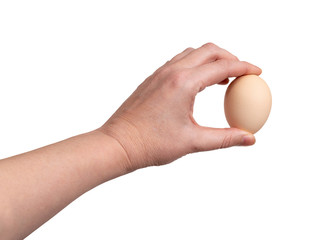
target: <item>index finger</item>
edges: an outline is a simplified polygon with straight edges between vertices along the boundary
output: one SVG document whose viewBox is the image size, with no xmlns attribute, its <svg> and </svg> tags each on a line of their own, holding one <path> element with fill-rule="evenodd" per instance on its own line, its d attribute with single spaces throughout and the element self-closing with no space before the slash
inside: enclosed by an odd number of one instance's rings
<svg viewBox="0 0 331 240">
<path fill-rule="evenodd" d="M 237 77 L 250 74 L 259 75 L 262 73 L 262 70 L 258 67 L 250 63 L 243 61 L 227 60 L 224 59 L 200 66 L 192 70 L 191 75 L 192 73 L 192 80 L 201 92 L 205 87 L 213 85 L 221 82 L 225 79 L 231 77 Z"/>
<path fill-rule="evenodd" d="M 173 64 L 182 68 L 192 68 L 196 67 L 222 59 L 235 60 L 239 61 L 239 59 L 235 56 L 226 50 L 212 43 L 209 43 L 205 44 L 199 48 L 189 52 L 189 53 L 182 58 L 176 62 Z"/>
</svg>

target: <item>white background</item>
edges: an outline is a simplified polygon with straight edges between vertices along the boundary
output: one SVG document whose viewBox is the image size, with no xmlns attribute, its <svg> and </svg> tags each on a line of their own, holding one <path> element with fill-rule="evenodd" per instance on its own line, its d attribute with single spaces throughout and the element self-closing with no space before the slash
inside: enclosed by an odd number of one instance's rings
<svg viewBox="0 0 331 240">
<path fill-rule="evenodd" d="M 83 1 L 62 0 L 58 1 L 0 1 L 0 159 L 49 144 L 96 128 L 103 124 L 136 87 L 157 68 L 176 54 L 188 47 L 198 47 L 207 42 L 213 42 L 237 55 L 240 59 L 252 62 L 263 69 L 263 76 L 273 93 L 273 106 L 268 123 L 256 134 L 257 142 L 255 146 L 246 148 L 233 148 L 189 155 L 167 166 L 143 169 L 104 184 L 82 196 L 27 238 L 31 240 L 48 239 L 282 239 L 331 239 L 331 211 L 330 102 L 330 60 L 331 48 L 330 27 L 331 17 L 327 1 L 259 1 L 255 0 L 205 1 Z M 198 95 L 194 115 L 200 124 L 216 127 L 227 127 L 223 112 L 223 97 L 226 86 L 213 86 Z"/>
</svg>

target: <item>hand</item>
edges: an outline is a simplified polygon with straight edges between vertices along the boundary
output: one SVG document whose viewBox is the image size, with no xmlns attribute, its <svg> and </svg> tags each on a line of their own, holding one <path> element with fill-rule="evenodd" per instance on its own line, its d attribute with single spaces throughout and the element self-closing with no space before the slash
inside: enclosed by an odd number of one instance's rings
<svg viewBox="0 0 331 240">
<path fill-rule="evenodd" d="M 193 108 L 195 96 L 206 87 L 216 84 L 228 84 L 228 77 L 236 77 L 248 74 L 261 74 L 261 69 L 249 63 L 241 61 L 236 57 L 227 51 L 218 47 L 212 43 L 208 43 L 197 49 L 189 48 L 176 56 L 158 69 L 139 86 L 136 90 L 122 105 L 116 112 L 99 130 L 117 140 L 126 153 L 127 159 L 124 164 L 127 171 L 131 171 L 147 166 L 167 164 L 189 153 L 223 148 L 240 145 L 247 146 L 256 143 L 253 134 L 234 128 L 220 129 L 199 126 L 193 117 Z"/>
</svg>

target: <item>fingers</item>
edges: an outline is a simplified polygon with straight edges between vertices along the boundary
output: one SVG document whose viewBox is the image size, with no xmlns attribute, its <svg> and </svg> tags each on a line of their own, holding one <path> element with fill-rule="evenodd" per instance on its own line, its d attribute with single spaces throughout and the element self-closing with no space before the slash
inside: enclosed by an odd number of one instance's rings
<svg viewBox="0 0 331 240">
<path fill-rule="evenodd" d="M 211 43 L 208 43 L 195 50 L 189 52 L 179 60 L 177 61 L 175 65 L 179 67 L 187 68 L 191 68 L 199 66 L 208 63 L 221 59 L 235 60 L 239 61 L 239 59 L 235 56 L 229 52 Z"/>
<path fill-rule="evenodd" d="M 174 57 L 168 62 L 170 63 L 174 63 L 181 59 L 196 49 L 190 47 L 186 49 L 185 50 Z"/>
<path fill-rule="evenodd" d="M 197 49 L 188 48 L 174 57 L 164 65 L 155 71 L 154 75 L 159 74 L 168 75 L 170 72 L 188 69 L 191 72 L 189 78 L 194 88 L 198 87 L 199 91 L 203 90 L 206 87 L 215 84 L 225 85 L 229 83 L 229 77 L 236 77 L 249 74 L 253 74 L 258 75 L 262 73 L 261 69 L 247 62 L 241 61 L 235 56 L 229 52 L 211 43 L 208 43 Z"/>
<path fill-rule="evenodd" d="M 218 83 L 220 85 L 224 85 L 228 84 L 230 80 L 228 79 L 230 78 L 226 78 L 226 79 Z"/>
<path fill-rule="evenodd" d="M 249 146 L 255 144 L 255 139 L 254 135 L 242 130 L 234 128 L 227 128 L 223 129 L 203 127 L 199 126 L 198 133 L 197 141 L 195 143 L 196 151 L 206 151 L 230 147 L 235 146 Z"/>
<path fill-rule="evenodd" d="M 220 83 L 230 77 L 238 77 L 244 75 L 252 74 L 259 75 L 261 74 L 262 70 L 256 66 L 247 62 L 242 61 L 238 61 L 228 60 L 223 59 L 207 64 L 206 64 L 192 70 L 191 74 L 195 85 L 199 87 L 200 91 L 206 87 L 215 84 Z"/>
<path fill-rule="evenodd" d="M 190 47 L 186 49 L 182 52 L 173 57 L 172 59 L 168 61 L 154 72 L 159 72 L 160 70 L 165 68 L 172 64 L 173 64 L 181 59 L 187 55 L 191 52 L 195 50 L 195 49 Z"/>
</svg>

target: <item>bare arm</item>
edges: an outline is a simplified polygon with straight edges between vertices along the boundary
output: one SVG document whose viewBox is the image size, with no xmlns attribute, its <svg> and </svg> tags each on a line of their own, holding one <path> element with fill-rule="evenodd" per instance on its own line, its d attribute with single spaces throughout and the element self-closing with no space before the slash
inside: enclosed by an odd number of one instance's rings
<svg viewBox="0 0 331 240">
<path fill-rule="evenodd" d="M 254 136 L 241 130 L 232 128 L 224 129 L 209 128 L 198 125 L 193 118 L 193 108 L 195 96 L 206 87 L 219 83 L 224 84 L 228 83 L 228 77 L 233 77 L 249 74 L 261 74 L 261 69 L 249 63 L 240 61 L 230 53 L 212 44 L 207 44 L 197 49 L 189 48 L 176 56 L 147 78 L 106 123 L 98 129 L 45 147 L 0 161 L 0 233 L 1 239 L 21 239 L 28 235 L 75 199 L 87 191 L 106 181 L 143 167 L 167 164 L 189 153 L 241 145 L 246 146 L 254 144 L 255 140 Z"/>
<path fill-rule="evenodd" d="M 85 134 L 79 135 L 51 145 L 29 152 L 6 159 L 0 161 L 0 210 L 1 214 L 0 219 L 0 239 L 22 239 L 52 217 L 72 201 L 87 191 L 104 182 L 124 174 L 123 162 L 125 162 L 126 155 L 122 148 L 115 140 L 97 130 Z"/>
</svg>

